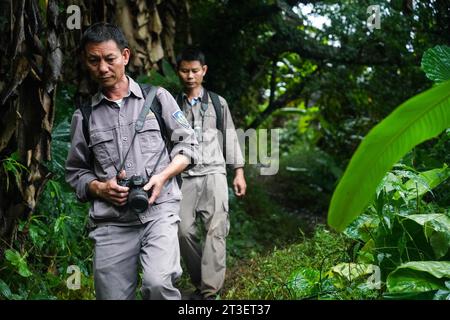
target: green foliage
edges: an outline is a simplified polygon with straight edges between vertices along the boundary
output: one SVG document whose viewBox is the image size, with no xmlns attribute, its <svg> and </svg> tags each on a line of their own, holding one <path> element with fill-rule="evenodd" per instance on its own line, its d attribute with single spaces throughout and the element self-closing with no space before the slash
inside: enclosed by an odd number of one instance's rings
<svg viewBox="0 0 450 320">
<path fill-rule="evenodd" d="M 57 178 L 61 179 L 64 177 L 65 169 L 65 163 L 70 145 L 70 123 L 68 118 L 64 118 L 60 123 L 56 125 L 52 132 L 52 160 L 46 164 L 49 169 Z"/>
<path fill-rule="evenodd" d="M 0 259 L 0 268 L 2 275 L 0 282 L 0 299 L 93 299 L 92 258 L 92 244 L 87 238 L 86 224 L 88 205 L 79 203 L 73 192 L 64 181 L 64 164 L 68 149 L 70 130 L 69 119 L 74 110 L 71 102 L 73 89 L 62 87 L 57 90 L 57 100 L 58 105 L 55 125 L 52 135 L 52 160 L 46 164 L 53 174 L 52 178 L 47 183 L 40 197 L 35 211 L 26 220 L 19 222 L 16 239 L 10 248 L 5 251 L 4 259 Z M 81 273 L 81 290 L 69 290 L 66 285 L 66 281 L 70 275 L 66 271 L 69 265 L 79 266 Z M 13 161 L 8 162 L 10 172 L 14 172 L 15 176 L 25 169 L 18 163 Z"/>
<path fill-rule="evenodd" d="M 150 70 L 149 75 L 143 75 L 138 77 L 138 82 L 152 84 L 150 85 L 160 86 L 166 89 L 174 95 L 182 91 L 182 85 L 177 74 L 175 70 L 169 62 L 164 58 L 161 63 L 160 73 L 154 69 Z"/>
<path fill-rule="evenodd" d="M 5 299 L 26 299 L 89 298 L 93 298 L 93 282 L 90 276 L 91 272 L 92 244 L 86 239 L 85 220 L 87 216 L 87 206 L 79 203 L 75 198 L 72 192 L 65 192 L 58 181 L 50 180 L 46 186 L 40 200 L 36 213 L 27 220 L 20 223 L 18 229 L 22 245 L 15 243 L 16 249 L 9 249 L 5 251 L 5 260 L 0 266 L 3 270 L 2 275 L 3 283 L 0 283 L 0 292 Z M 75 265 L 79 267 L 82 273 L 82 289 L 78 291 L 71 291 L 66 286 L 66 281 L 69 276 L 66 272 L 68 265 Z"/>
<path fill-rule="evenodd" d="M 262 253 L 275 247 L 281 247 L 295 240 L 299 230 L 305 230 L 307 226 L 301 217 L 287 212 L 267 196 L 267 191 L 260 183 L 257 177 L 257 172 L 249 169 L 246 172 L 248 186 L 246 197 L 240 200 L 235 197 L 233 192 L 230 187 L 229 193 L 230 201 L 230 232 L 227 240 L 228 262 L 232 266 L 237 260 L 250 258 Z"/>
<path fill-rule="evenodd" d="M 382 29 L 369 33 L 365 24 L 368 3 L 348 0 L 315 2 L 312 12 L 330 18 L 330 23 L 320 28 L 307 24 L 308 15 L 299 11 L 300 4 L 283 1 L 225 1 L 193 0 L 190 25 L 194 42 L 206 51 L 209 69 L 206 85 L 227 98 L 238 126 L 248 124 L 268 107 L 272 76 L 276 79 L 273 99 L 281 101 L 279 108 L 262 126 L 284 128 L 281 147 L 283 155 L 279 176 L 258 178 L 249 175 L 249 196 L 241 201 L 231 197 L 231 228 L 228 244 L 229 263 L 234 269 L 227 280 L 227 298 L 295 299 L 316 298 L 352 299 L 377 297 L 380 293 L 364 286 L 367 274 L 358 274 L 369 265 L 381 265 L 384 279 L 399 266 L 415 259 L 448 259 L 448 209 L 450 185 L 445 164 L 450 163 L 449 129 L 437 140 L 426 142 L 404 157 L 404 165 L 389 173 L 376 192 L 363 191 L 369 198 L 375 194 L 374 203 L 342 234 L 336 234 L 320 227 L 312 239 L 301 237 L 302 243 L 264 255 L 265 250 L 287 245 L 301 224 L 286 209 L 299 215 L 309 211 L 323 213 L 341 169 L 370 127 L 391 112 L 395 106 L 430 85 L 417 64 L 418 59 L 428 47 L 448 40 L 448 8 L 444 2 L 415 2 L 413 15 L 402 12 L 401 1 L 382 1 Z M 53 174 L 32 217 L 20 224 L 17 239 L 1 263 L 0 296 L 9 299 L 92 298 L 91 256 L 92 252 L 84 226 L 87 208 L 78 204 L 71 191 L 62 181 L 74 87 L 65 86 L 58 89 L 55 126 L 52 135 L 53 160 L 46 164 Z M 162 61 L 158 72 L 154 71 L 140 80 L 165 87 L 174 93 L 180 91 L 178 76 L 167 61 Z M 448 65 L 444 63 L 434 71 L 436 59 L 448 60 L 448 49 L 439 47 L 426 53 L 422 64 L 430 78 L 438 81 L 448 79 Z M 70 293 L 65 286 L 67 265 L 79 265 L 83 271 L 82 290 Z M 24 170 L 19 163 L 1 158 L 8 179 L 19 178 Z M 450 284 L 439 280 L 439 289 L 434 298 L 449 297 Z M 396 298 L 418 296 L 396 291 Z M 240 264 L 240 259 L 253 258 L 247 265 Z M 175 45 L 184 46 L 184 36 Z M 363 179 L 354 178 L 355 188 Z M 349 199 L 359 198 L 357 194 L 350 194 Z M 365 174 L 375 168 L 366 166 Z"/>
<path fill-rule="evenodd" d="M 293 148 L 287 153 L 281 157 L 279 171 L 276 175 L 266 177 L 260 181 L 268 191 L 270 197 L 291 212 L 299 212 L 313 213 L 317 215 L 323 216 L 327 209 L 327 206 L 336 181 L 341 176 L 341 170 L 337 165 L 334 159 L 328 154 L 316 147 L 299 146 Z"/>
<path fill-rule="evenodd" d="M 433 81 L 438 82 L 444 82 L 450 79 L 450 47 L 446 46 L 436 46 L 430 49 L 425 52 L 422 61 L 422 68 L 425 72 L 428 78 Z"/>
<path fill-rule="evenodd" d="M 349 282 L 352 283 L 359 282 L 361 279 L 365 282 L 361 283 L 366 287 L 372 289 L 378 289 L 381 284 L 380 280 L 375 278 L 379 269 L 376 265 L 368 264 L 364 263 L 344 262 L 334 266 L 331 268 L 329 276 L 332 280 L 335 287 L 340 288 L 344 288 Z"/>
<path fill-rule="evenodd" d="M 57 87 L 56 102 L 55 101 L 57 108 L 56 108 L 54 125 L 57 126 L 61 124 L 62 122 L 70 120 L 75 109 L 74 100 L 74 96 L 76 91 L 76 87 L 68 83 L 63 83 Z"/>
<path fill-rule="evenodd" d="M 444 261 L 417 261 L 415 262 L 409 262 L 401 265 L 389 275 L 386 282 L 389 293 L 388 297 L 392 299 L 398 295 L 401 299 L 406 293 L 411 298 L 415 296 L 421 296 L 425 293 L 435 294 L 434 299 L 443 299 L 449 293 L 450 273 L 450 262 Z"/>
<path fill-rule="evenodd" d="M 16 267 L 15 268 L 22 277 L 29 277 L 33 275 L 31 271 L 29 269 L 27 264 L 26 257 L 29 254 L 25 253 L 22 257 L 20 253 L 14 250 L 9 249 L 5 251 L 5 256 L 6 260 L 10 262 L 12 266 Z"/>
<path fill-rule="evenodd" d="M 372 197 L 376 187 L 386 172 L 397 161 L 416 145 L 437 135 L 450 126 L 450 80 L 409 100 L 397 108 L 392 114 L 370 131 L 356 151 L 334 193 L 331 201 L 328 218 L 329 224 L 338 230 L 342 230 L 362 212 Z"/>
<path fill-rule="evenodd" d="M 450 235 L 450 212 L 447 207 L 442 208 L 432 202 L 425 201 L 427 195 L 420 190 L 425 190 L 429 194 L 433 193 L 432 189 L 438 187 L 438 183 L 443 184 L 448 178 L 448 169 L 446 165 L 442 168 L 429 170 L 423 173 L 418 172 L 404 165 L 398 165 L 400 169 L 394 170 L 387 174 L 378 187 L 376 198 L 363 215 L 357 218 L 344 232 L 349 237 L 362 243 L 355 247 L 358 261 L 378 265 L 381 270 L 381 279 L 386 279 L 388 291 L 383 296 L 390 299 L 399 298 L 433 298 L 432 294 L 425 294 L 423 290 L 406 290 L 408 286 L 426 288 L 441 283 L 439 289 L 444 290 L 445 279 L 439 281 L 428 275 L 423 275 L 407 269 L 411 266 L 421 266 L 425 268 L 430 268 L 435 265 L 441 265 L 439 260 L 445 261 L 449 259 Z M 405 266 L 406 270 L 398 271 L 401 266 Z M 424 178 L 429 176 L 436 178 L 429 180 Z M 398 272 L 400 276 L 400 280 L 394 275 Z M 401 281 L 401 285 L 396 284 Z"/>
<path fill-rule="evenodd" d="M 21 185 L 22 173 L 24 172 L 28 172 L 28 169 L 18 161 L 18 157 L 17 153 L 12 153 L 11 156 L 0 161 L 2 163 L 2 167 L 5 173 L 6 177 L 6 187 L 8 191 L 10 184 L 10 174 L 14 178 L 17 185 Z"/>
<path fill-rule="evenodd" d="M 450 80 L 409 100 L 400 106 L 369 133 L 358 148 L 351 160 L 342 179 L 334 192 L 330 206 L 328 220 L 330 225 L 341 230 L 360 214 L 370 200 L 376 185 L 387 170 L 409 150 L 416 145 L 434 136 L 447 129 L 450 125 L 450 102 L 449 98 Z M 437 80 L 447 80 L 447 76 L 442 66 L 448 65 L 447 48 L 437 47 L 428 51 L 421 61 L 427 75 Z M 435 181 L 438 185 L 442 180 L 438 177 L 430 177 L 436 172 L 429 172 L 418 178 L 429 181 L 419 184 L 426 187 L 428 183 Z M 424 188 L 417 191 L 417 196 L 424 193 Z M 366 168 L 371 168 L 368 174 Z"/>
<path fill-rule="evenodd" d="M 295 108 L 303 103 L 308 108 L 312 106 L 320 108 L 320 116 L 310 119 L 294 115 L 284 116 L 275 113 L 263 123 L 262 127 L 284 127 L 288 121 L 310 121 L 318 137 L 319 147 L 337 160 L 339 165 L 344 165 L 370 127 L 391 112 L 393 108 L 408 98 L 428 88 L 430 83 L 420 69 L 417 62 L 425 50 L 437 43 L 447 43 L 447 8 L 445 4 L 425 1 L 415 4 L 414 15 L 404 14 L 400 1 L 379 1 L 382 12 L 382 28 L 370 33 L 366 25 L 368 1 L 322 1 L 306 4 L 290 2 L 262 1 L 220 1 L 196 0 L 192 2 L 192 20 L 190 24 L 193 42 L 205 51 L 209 68 L 206 85 L 227 98 L 238 126 L 249 125 L 269 104 L 272 75 L 275 75 L 274 100 L 280 100 L 279 108 Z M 326 24 L 318 28 L 308 21 L 314 16 L 321 16 L 328 20 Z M 176 44 L 180 49 L 186 45 L 187 36 L 182 36 Z M 302 13 L 303 7 L 310 7 L 311 13 Z M 188 32 L 180 30 L 183 35 Z"/>
<path fill-rule="evenodd" d="M 430 244 L 433 250 L 435 257 L 439 259 L 445 256 L 448 252 L 450 245 L 450 217 L 444 214 L 438 214 L 429 213 L 425 214 L 413 214 L 405 217 L 412 220 L 423 227 L 424 233 L 427 240 Z"/>
<path fill-rule="evenodd" d="M 418 175 L 412 175 L 410 180 L 404 185 L 407 190 L 409 199 L 422 196 L 427 192 L 431 191 L 450 177 L 450 170 L 446 164 L 443 168 L 438 168 L 419 173 Z M 410 191 L 415 190 L 415 194 Z"/>
<path fill-rule="evenodd" d="M 246 169 L 247 191 L 245 198 L 241 199 L 236 198 L 231 188 L 229 189 L 230 221 L 230 230 L 227 240 L 227 269 L 239 268 L 240 264 L 244 261 L 258 257 L 268 251 L 287 246 L 291 243 L 297 241 L 299 232 L 308 231 L 309 227 L 303 217 L 298 215 L 288 213 L 276 203 L 267 196 L 267 190 L 261 185 L 256 172 L 250 168 Z M 177 285 L 183 290 L 191 288 L 187 273 L 185 271 Z M 229 283 L 228 276 L 233 277 L 235 271 L 227 272 L 227 278 L 226 283 Z M 184 266 L 182 270 L 187 270 Z"/>
<path fill-rule="evenodd" d="M 448 127 L 450 123 L 448 94 L 450 80 L 408 101 L 369 133 L 354 155 L 344 176 L 334 194 L 330 208 L 329 223 L 340 230 L 357 216 L 369 200 L 370 195 L 376 190 L 376 197 L 369 209 L 346 229 L 345 233 L 351 238 L 362 241 L 362 246 L 357 252 L 360 261 L 377 264 L 381 269 L 381 277 L 386 280 L 387 291 L 383 296 L 388 299 L 443 299 L 448 297 L 448 275 L 441 272 L 449 268 L 444 261 L 433 260 L 449 260 L 450 234 L 450 214 L 447 203 L 444 208 L 438 205 L 440 196 L 437 192 L 436 203 L 426 201 L 428 193 L 434 195 L 432 190 L 446 184 L 450 173 L 447 164 L 447 157 L 442 158 L 442 153 L 438 151 L 448 142 Z M 404 164 L 397 165 L 398 169 L 388 172 L 376 189 L 373 183 L 378 183 L 379 177 L 374 178 L 373 171 L 377 170 L 379 175 L 383 174 L 409 147 L 445 130 L 433 147 L 425 146 L 405 156 L 404 161 L 413 163 L 418 162 L 419 166 L 432 163 L 443 165 L 442 167 L 420 172 Z M 422 64 L 429 77 L 435 80 L 449 80 L 442 65 L 449 65 L 446 56 L 447 49 L 438 47 L 428 51 L 423 59 Z M 415 128 L 416 134 L 410 134 L 409 139 L 401 141 L 397 138 L 415 126 L 402 123 L 399 114 L 408 119 L 408 113 L 410 118 L 423 126 Z M 359 193 L 350 185 L 343 187 L 344 183 L 360 183 L 363 176 L 366 189 Z M 349 209 L 342 201 L 356 202 L 356 208 Z M 400 125 L 397 129 L 393 120 L 399 121 Z M 434 116 L 427 117 L 426 113 L 434 112 Z M 397 151 L 391 145 L 397 141 Z M 371 167 L 369 174 L 362 172 Z M 421 129 L 430 132 L 420 134 Z M 384 140 L 385 146 L 377 145 Z M 382 152 L 390 154 L 386 157 Z"/>
<path fill-rule="evenodd" d="M 294 299 L 301 299 L 307 297 L 312 297 L 320 295 L 321 290 L 323 286 L 321 279 L 321 274 L 318 270 L 310 268 L 302 268 L 298 271 L 294 272 L 289 280 L 287 287 L 292 294 Z"/>
<path fill-rule="evenodd" d="M 258 255 L 246 263 L 236 266 L 231 270 L 229 279 L 227 280 L 225 298 L 230 299 L 274 299 L 278 300 L 287 299 L 361 299 L 375 298 L 378 294 L 375 290 L 360 285 L 368 279 L 354 281 L 339 279 L 330 273 L 332 267 L 342 261 L 353 261 L 353 256 L 348 252 L 347 248 L 351 247 L 353 242 L 343 235 L 334 233 L 319 225 L 316 229 L 312 238 L 300 237 L 298 243 L 289 246 L 282 250 L 278 249 L 267 255 Z"/>
<path fill-rule="evenodd" d="M 54 127 L 52 131 L 52 142 L 51 146 L 52 152 L 52 160 L 45 163 L 45 164 L 48 169 L 53 175 L 53 179 L 61 183 L 61 184 L 65 190 L 70 191 L 64 181 L 65 167 L 65 163 L 70 144 L 70 124 L 73 112 L 75 111 L 73 103 L 73 99 L 75 91 L 74 87 L 70 85 L 63 85 L 58 88 L 56 99 L 57 108 L 56 111 Z"/>
</svg>

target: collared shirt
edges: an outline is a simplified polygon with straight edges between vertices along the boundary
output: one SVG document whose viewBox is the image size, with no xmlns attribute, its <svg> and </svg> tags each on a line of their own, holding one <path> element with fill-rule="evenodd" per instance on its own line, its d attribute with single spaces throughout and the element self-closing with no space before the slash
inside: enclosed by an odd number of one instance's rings
<svg viewBox="0 0 450 320">
<path fill-rule="evenodd" d="M 91 106 L 95 106 L 99 104 L 104 100 L 117 104 L 117 106 L 121 107 L 124 105 L 125 99 L 129 97 L 131 94 L 132 93 L 131 90 L 129 90 L 126 96 L 119 100 L 112 100 L 108 98 L 100 91 L 98 92 L 92 97 L 91 102 Z M 130 79 L 127 75 L 127 77 L 129 80 L 130 82 Z"/>
<path fill-rule="evenodd" d="M 131 145 L 130 151 L 126 159 L 124 168 L 128 178 L 134 175 L 143 176 L 147 181 L 152 173 L 158 174 L 165 169 L 170 162 L 170 158 L 161 135 L 160 129 L 155 115 L 150 111 L 147 115 L 142 129 L 137 134 L 131 146 L 135 132 L 135 124 L 143 106 L 144 98 L 140 87 L 133 79 L 129 78 L 129 94 L 123 98 L 122 106 L 110 101 L 100 92 L 92 97 L 92 111 L 89 121 L 89 128 L 90 142 L 88 146 L 83 133 L 82 122 L 83 117 L 80 110 L 76 110 L 72 118 L 71 131 L 71 146 L 66 163 L 66 180 L 75 189 L 77 197 L 82 201 L 91 200 L 88 193 L 88 184 L 94 180 L 98 180 L 104 182 L 116 176 L 125 155 Z M 90 211 L 90 216 L 97 221 L 113 221 L 120 224 L 129 224 L 144 223 L 153 219 L 162 213 L 158 209 L 158 204 L 169 201 L 177 201 L 181 200 L 181 194 L 175 178 L 171 178 L 164 186 L 154 205 L 138 217 L 126 207 L 117 207 L 103 200 L 97 198 L 93 199 Z M 171 153 L 171 159 L 180 152 L 195 162 L 197 157 L 198 147 L 194 132 L 183 117 L 179 108 L 171 94 L 161 87 L 157 89 L 156 98 L 161 102 L 162 117 L 175 145 Z M 157 168 L 154 168 L 161 151 L 163 155 Z M 95 159 L 93 164 L 89 161 L 93 152 Z"/>
<path fill-rule="evenodd" d="M 224 114 L 223 118 L 226 135 L 226 160 L 223 154 L 221 146 L 222 140 L 221 132 L 217 128 L 217 118 L 214 106 L 208 94 L 208 108 L 202 111 L 202 103 L 190 104 L 185 94 L 183 94 L 183 102 L 182 109 L 188 121 L 196 132 L 199 143 L 199 159 L 196 166 L 182 173 L 182 176 L 199 176 L 209 174 L 219 173 L 226 174 L 226 165 L 228 165 L 233 169 L 239 168 L 244 166 L 244 161 L 236 131 L 227 102 L 223 97 L 219 96 L 219 99 L 223 107 Z M 203 95 L 203 88 L 200 96 L 196 99 L 201 102 Z"/>
<path fill-rule="evenodd" d="M 186 93 L 182 93 L 183 101 L 185 101 L 189 107 L 192 107 L 202 102 L 203 92 L 204 92 L 203 88 L 202 88 L 198 96 L 193 98 L 190 101 Z"/>
</svg>

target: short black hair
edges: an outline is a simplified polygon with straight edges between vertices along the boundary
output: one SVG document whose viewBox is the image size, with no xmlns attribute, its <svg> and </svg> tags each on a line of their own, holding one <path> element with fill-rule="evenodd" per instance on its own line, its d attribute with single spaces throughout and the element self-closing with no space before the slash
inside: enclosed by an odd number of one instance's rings
<svg viewBox="0 0 450 320">
<path fill-rule="evenodd" d="M 88 27 L 83 34 L 80 43 L 79 48 L 79 52 L 84 52 L 85 48 L 88 43 L 99 43 L 111 40 L 113 40 L 121 51 L 126 48 L 129 48 L 128 43 L 122 30 L 114 24 L 102 22 L 98 22 Z"/>
<path fill-rule="evenodd" d="M 203 52 L 197 47 L 187 47 L 176 57 L 177 69 L 182 61 L 199 61 L 202 66 L 206 64 L 205 56 Z"/>
</svg>

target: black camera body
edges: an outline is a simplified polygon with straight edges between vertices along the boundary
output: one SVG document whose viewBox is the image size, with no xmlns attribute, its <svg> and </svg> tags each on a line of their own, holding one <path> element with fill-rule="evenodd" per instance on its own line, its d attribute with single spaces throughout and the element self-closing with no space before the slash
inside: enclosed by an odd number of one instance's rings
<svg viewBox="0 0 450 320">
<path fill-rule="evenodd" d="M 131 210 L 136 213 L 141 213 L 145 211 L 148 207 L 148 200 L 151 193 L 152 188 L 147 192 L 142 189 L 146 184 L 145 180 L 142 176 L 134 175 L 128 179 L 127 178 L 123 179 L 118 179 L 117 182 L 118 185 L 129 188 L 128 205 Z"/>
</svg>

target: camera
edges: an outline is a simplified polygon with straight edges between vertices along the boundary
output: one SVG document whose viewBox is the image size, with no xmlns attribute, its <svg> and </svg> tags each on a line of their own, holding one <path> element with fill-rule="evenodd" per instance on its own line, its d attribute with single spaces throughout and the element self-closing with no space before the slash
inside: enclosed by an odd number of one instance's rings
<svg viewBox="0 0 450 320">
<path fill-rule="evenodd" d="M 127 187 L 129 188 L 128 203 L 129 208 L 136 213 L 141 213 L 145 211 L 148 207 L 148 199 L 151 194 L 152 188 L 147 192 L 142 189 L 146 185 L 145 179 L 141 176 L 134 175 L 130 178 L 120 179 L 117 180 L 117 184 L 121 186 Z"/>
</svg>

